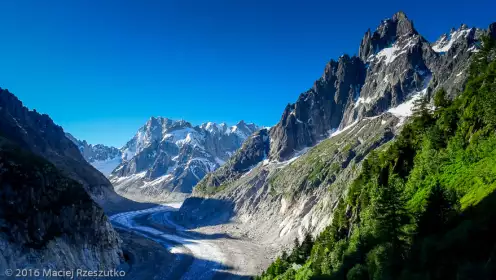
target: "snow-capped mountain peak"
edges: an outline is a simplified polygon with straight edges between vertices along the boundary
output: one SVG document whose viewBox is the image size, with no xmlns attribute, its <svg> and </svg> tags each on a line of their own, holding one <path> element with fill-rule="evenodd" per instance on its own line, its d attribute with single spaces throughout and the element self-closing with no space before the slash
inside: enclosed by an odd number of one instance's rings
<svg viewBox="0 0 496 280">
<path fill-rule="evenodd" d="M 454 44 L 461 39 L 466 38 L 472 34 L 470 33 L 475 31 L 475 29 L 473 28 L 468 28 L 468 26 L 464 24 L 460 27 L 461 28 L 454 30 L 456 29 L 452 28 L 449 34 L 443 34 L 433 45 L 432 43 L 432 48 L 435 52 L 440 53 L 444 53 L 449 51 L 453 45 Z"/>
<path fill-rule="evenodd" d="M 89 163 L 107 177 L 121 162 L 122 155 L 120 150 L 114 147 L 111 147 L 100 144 L 93 145 L 88 143 L 84 140 L 79 140 L 77 139 L 69 133 L 66 133 L 66 137 L 72 141 L 79 149 L 82 155 L 88 163 Z"/>
<path fill-rule="evenodd" d="M 201 128 L 211 133 L 212 133 L 224 130 L 223 129 L 222 125 L 223 124 L 219 125 L 213 122 L 208 122 L 200 125 L 200 129 Z"/>
<path fill-rule="evenodd" d="M 247 139 L 256 129 L 256 126 L 253 124 L 247 124 L 242 120 L 235 125 L 231 127 L 230 132 L 230 133 L 234 133 L 243 139 Z"/>
<path fill-rule="evenodd" d="M 157 196 L 162 198 L 172 192 L 179 193 L 189 193 L 194 185 L 208 173 L 213 171 L 226 161 L 258 127 L 253 124 L 248 124 L 242 121 L 233 126 L 229 127 L 224 123 L 207 122 L 197 126 L 183 120 L 178 121 L 160 117 L 152 117 L 137 132 L 134 137 L 121 148 L 122 162 L 111 175 L 111 179 L 117 191 L 125 195 L 151 198 Z"/>
</svg>

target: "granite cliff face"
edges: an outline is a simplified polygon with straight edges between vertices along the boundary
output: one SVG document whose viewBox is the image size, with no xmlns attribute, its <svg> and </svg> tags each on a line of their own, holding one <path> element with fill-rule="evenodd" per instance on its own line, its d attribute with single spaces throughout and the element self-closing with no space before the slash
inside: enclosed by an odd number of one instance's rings
<svg viewBox="0 0 496 280">
<path fill-rule="evenodd" d="M 19 99 L 7 90 L 0 89 L 0 132 L 3 137 L 17 144 L 21 147 L 29 151 L 46 159 L 52 163 L 66 175 L 71 178 L 82 184 L 89 194 L 96 199 L 105 200 L 108 195 L 112 195 L 113 189 L 111 184 L 106 177 L 85 161 L 77 146 L 65 136 L 63 129 L 52 121 L 48 115 L 44 114 L 40 114 L 34 110 L 32 111 L 25 107 Z"/>
<path fill-rule="evenodd" d="M 328 136 L 332 133 L 332 129 L 336 129 L 339 125 L 349 99 L 353 98 L 357 93 L 364 81 L 365 64 L 361 60 L 356 57 L 351 57 L 344 55 L 337 61 L 332 60 L 326 67 L 323 76 L 315 82 L 314 86 L 308 91 L 300 95 L 295 104 L 291 104 L 286 107 L 279 123 L 270 130 L 271 143 L 270 152 L 270 158 L 280 160 L 289 158 L 297 151 L 309 146 L 314 145 L 318 141 Z"/>
<path fill-rule="evenodd" d="M 402 104 L 409 103 L 420 96 L 429 95 L 443 87 L 452 98 L 463 89 L 467 75 L 470 58 L 480 47 L 480 39 L 483 34 L 494 34 L 494 23 L 487 31 L 476 28 L 470 28 L 464 25 L 443 35 L 435 43 L 430 43 L 417 32 L 411 20 L 404 13 L 399 12 L 389 19 L 383 20 L 374 32 L 368 30 L 362 39 L 357 56 L 342 55 L 337 61 L 332 60 L 326 65 L 323 75 L 314 84 L 312 88 L 301 94 L 295 103 L 287 105 L 279 122 L 268 131 L 270 141 L 269 160 L 282 161 L 289 159 L 309 147 L 313 146 L 332 135 L 336 131 L 344 128 L 366 117 L 376 116 L 392 109 L 401 119 L 408 115 L 409 108 L 393 109 Z M 260 147 L 244 146 L 243 150 L 256 150 Z M 212 177 L 219 177 L 218 173 L 223 171 L 219 169 Z M 222 185 L 221 181 L 212 185 Z"/>
<path fill-rule="evenodd" d="M 92 198 L 105 201 L 109 194 L 115 194 L 108 180 L 84 160 L 76 146 L 66 137 L 61 127 L 55 125 L 49 117 L 27 109 L 15 96 L 6 90 L 0 90 L 0 97 L 0 276 L 8 269 L 32 267 L 40 269 L 44 268 L 61 269 L 115 269 L 122 259 L 122 252 L 120 248 L 118 236 L 112 227 L 100 206 L 96 204 Z"/>
<path fill-rule="evenodd" d="M 226 161 L 241 145 L 248 136 L 259 128 L 253 124 L 247 124 L 242 121 L 231 128 L 224 124 L 206 123 L 199 126 L 194 126 L 183 120 L 176 121 L 165 118 L 158 118 L 152 117 L 121 150 L 122 156 L 122 162 L 110 175 L 111 180 L 119 193 L 137 200 L 170 200 L 179 199 L 190 193 L 194 185 L 208 173 L 214 171 Z"/>
<path fill-rule="evenodd" d="M 440 37 L 436 42 L 429 42 L 415 29 L 412 21 L 403 13 L 399 12 L 389 19 L 383 20 L 374 32 L 367 31 L 362 39 L 357 56 L 342 55 L 337 61 L 331 60 L 326 66 L 323 74 L 308 91 L 301 94 L 296 102 L 286 107 L 279 122 L 268 131 L 268 141 L 247 141 L 225 166 L 206 176 L 194 190 L 195 197 L 187 200 L 178 215 L 177 220 L 191 226 L 206 224 L 212 219 L 219 223 L 219 214 L 202 215 L 197 219 L 187 213 L 210 213 L 205 207 L 210 207 L 217 200 L 216 213 L 224 206 L 232 214 L 228 217 L 222 216 L 223 222 L 230 221 L 232 235 L 243 234 L 269 244 L 289 244 L 296 235 L 302 238 L 306 232 L 318 233 L 328 224 L 337 201 L 346 194 L 349 184 L 360 170 L 362 161 L 372 150 L 381 149 L 391 141 L 411 114 L 414 102 L 420 98 L 432 96 L 434 92 L 441 88 L 445 89 L 449 97 L 453 98 L 461 92 L 466 82 L 468 69 L 474 53 L 479 51 L 482 35 L 495 35 L 495 23 L 486 30 L 461 26 Z M 268 152 L 267 159 L 258 155 Z M 245 157 L 235 155 L 251 155 L 247 161 Z M 248 167 L 241 162 L 250 162 Z M 201 203 L 202 198 L 210 203 Z"/>
</svg>

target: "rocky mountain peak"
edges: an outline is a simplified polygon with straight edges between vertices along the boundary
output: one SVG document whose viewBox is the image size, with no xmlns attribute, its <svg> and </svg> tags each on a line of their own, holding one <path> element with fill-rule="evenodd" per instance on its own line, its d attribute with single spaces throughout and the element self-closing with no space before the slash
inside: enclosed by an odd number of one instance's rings
<svg viewBox="0 0 496 280">
<path fill-rule="evenodd" d="M 255 124 L 251 123 L 248 124 L 243 121 L 245 120 L 240 120 L 236 125 L 231 128 L 231 132 L 234 133 L 238 134 L 239 137 L 243 139 L 247 139 L 252 133 L 258 129 L 258 128 Z"/>
<path fill-rule="evenodd" d="M 364 62 L 372 55 L 377 53 L 381 50 L 391 45 L 399 39 L 399 38 L 406 37 L 418 34 L 414 28 L 413 23 L 402 11 L 394 14 L 392 18 L 383 20 L 382 22 L 372 34 L 370 29 L 366 32 L 362 40 L 359 50 L 359 56 Z"/>
<path fill-rule="evenodd" d="M 322 76 L 319 80 L 315 81 L 313 90 L 314 88 L 314 91 L 317 84 L 320 80 L 326 81 L 329 81 L 332 75 L 333 72 L 334 74 L 336 70 L 338 65 L 338 62 L 333 59 L 331 59 L 327 64 L 325 67 L 324 72 Z"/>
<path fill-rule="evenodd" d="M 394 20 L 392 21 L 408 20 L 408 19 L 406 15 L 403 11 L 398 11 L 398 12 L 394 14 L 392 18 Z"/>
<path fill-rule="evenodd" d="M 432 44 L 432 48 L 435 52 L 439 53 L 443 53 L 447 52 L 451 49 L 453 45 L 463 42 L 468 41 L 465 39 L 470 39 L 474 37 L 476 29 L 474 28 L 469 28 L 466 24 L 462 24 L 458 29 L 452 28 L 449 34 L 442 34 L 438 40 Z"/>
<path fill-rule="evenodd" d="M 246 127 L 246 122 L 245 124 L 244 120 L 240 120 L 236 125 L 238 127 Z"/>
<path fill-rule="evenodd" d="M 88 144 L 86 140 L 79 140 L 69 133 L 65 133 L 66 137 L 74 143 L 78 148 L 85 160 L 107 177 L 121 162 L 122 154 L 120 150 L 114 147 L 107 146 L 102 144 L 95 144 L 97 145 Z"/>
<path fill-rule="evenodd" d="M 157 125 L 161 124 L 161 122 L 160 118 L 157 118 L 153 116 L 147 121 L 146 126 L 157 126 Z"/>
<path fill-rule="evenodd" d="M 478 41 L 483 31 L 463 25 L 448 34 L 443 34 L 435 43 L 431 44 L 415 30 L 413 23 L 403 12 L 398 12 L 388 19 L 383 20 L 375 31 L 367 30 L 361 42 L 358 57 L 343 55 L 336 60 L 331 60 L 326 66 L 323 74 L 314 84 L 312 88 L 301 94 L 296 102 L 286 107 L 278 124 L 270 128 L 270 160 L 286 160 L 302 149 L 312 146 L 330 135 L 335 131 L 348 126 L 365 117 L 377 116 L 405 102 L 414 96 L 429 94 L 443 86 L 450 95 L 460 91 L 466 78 L 465 72 L 471 55 L 478 51 Z"/>
<path fill-rule="evenodd" d="M 147 122 L 143 128 L 147 130 L 153 130 L 160 129 L 163 131 L 168 131 L 176 129 L 186 128 L 190 128 L 192 127 L 191 123 L 181 119 L 182 120 L 175 120 L 163 117 L 151 117 Z"/>
<path fill-rule="evenodd" d="M 162 117 L 151 117 L 146 123 L 146 124 L 139 129 L 133 138 L 129 141 L 121 148 L 122 154 L 122 158 L 124 161 L 129 160 L 148 146 L 161 141 L 166 138 L 173 142 L 175 138 L 181 138 L 181 135 L 187 135 L 189 131 L 193 130 L 192 124 L 184 120 L 174 120 Z"/>
<path fill-rule="evenodd" d="M 207 122 L 197 126 L 192 126 L 189 122 L 182 120 L 178 121 L 160 117 L 152 117 L 147 122 L 122 149 L 122 161 L 112 173 L 110 177 L 116 188 L 121 194 L 131 196 L 137 199 L 147 197 L 147 199 L 189 193 L 194 185 L 206 174 L 218 168 L 239 148 L 246 139 L 259 128 L 255 125 L 240 120 L 236 125 L 229 127 L 224 123 L 219 124 L 212 122 Z"/>
<path fill-rule="evenodd" d="M 219 125 L 213 122 L 208 122 L 200 125 L 200 127 L 201 129 L 209 132 L 212 133 L 224 132 L 227 126 L 224 123 L 220 124 Z"/>
<path fill-rule="evenodd" d="M 337 129 L 341 121 L 346 106 L 353 97 L 357 95 L 361 86 L 364 82 L 366 68 L 363 62 L 357 57 L 353 56 L 343 55 L 337 61 L 331 60 L 326 66 L 324 70 L 324 74 L 316 81 L 311 89 L 301 94 L 295 104 L 290 104 L 286 107 L 279 123 L 270 129 L 271 144 L 270 155 L 271 159 L 282 160 L 286 159 L 291 156 L 294 152 L 309 146 L 313 145 L 323 138 L 328 137 L 333 129 Z"/>
</svg>

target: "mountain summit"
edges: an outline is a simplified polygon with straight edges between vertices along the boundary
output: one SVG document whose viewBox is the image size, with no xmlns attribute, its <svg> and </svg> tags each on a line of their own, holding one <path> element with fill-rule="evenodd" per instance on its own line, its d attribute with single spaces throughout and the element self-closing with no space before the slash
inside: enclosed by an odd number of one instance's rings
<svg viewBox="0 0 496 280">
<path fill-rule="evenodd" d="M 230 127 L 223 123 L 219 124 L 211 122 L 204 123 L 196 127 L 183 120 L 173 120 L 161 117 L 152 117 L 137 132 L 134 137 L 121 148 L 122 161 L 110 175 L 111 182 L 119 193 L 140 200 L 154 200 L 173 199 L 191 192 L 194 185 L 208 173 L 213 171 L 226 162 L 248 137 L 258 129 L 256 125 L 242 121 Z"/>
<path fill-rule="evenodd" d="M 487 31 L 462 25 L 458 30 L 453 30 L 432 44 L 423 37 L 415 30 L 413 22 L 402 12 L 398 12 L 388 19 L 383 20 L 374 32 L 367 31 L 361 41 L 358 56 L 343 55 L 337 60 L 331 60 L 326 66 L 323 74 L 308 91 L 302 93 L 296 102 L 287 106 L 279 122 L 270 131 L 271 142 L 270 159 L 285 160 L 304 148 L 309 147 L 328 137 L 334 132 L 366 117 L 376 116 L 410 99 L 415 96 L 429 94 L 442 87 L 447 91 L 448 95 L 453 96 L 462 90 L 466 79 L 466 74 L 471 55 L 479 50 L 481 35 Z"/>
<path fill-rule="evenodd" d="M 186 199 L 177 219 L 191 226 L 208 224 L 210 218 L 218 223 L 221 205 L 215 205 L 215 211 L 209 211 L 207 202 L 223 201 L 226 212 L 234 213 L 229 219 L 242 233 L 268 243 L 289 243 L 296 237 L 303 238 L 305 232 L 319 233 L 329 224 L 339 199 L 346 194 L 351 183 L 358 175 L 364 160 L 370 152 L 382 148 L 394 139 L 413 112 L 414 103 L 422 97 L 431 100 L 434 92 L 439 92 L 452 99 L 460 95 L 466 85 L 470 65 L 476 53 L 481 52 L 483 35 L 495 35 L 496 26 L 492 25 L 486 30 L 463 25 L 442 36 L 435 42 L 429 42 L 415 30 L 413 22 L 401 11 L 388 19 L 382 20 L 376 30 L 366 32 L 361 41 L 358 56 L 343 55 L 327 64 L 321 77 L 316 80 L 311 88 L 301 94 L 295 102 L 286 106 L 278 123 L 269 129 L 263 129 L 251 136 L 226 164 L 200 181 L 194 191 L 194 197 Z"/>
</svg>

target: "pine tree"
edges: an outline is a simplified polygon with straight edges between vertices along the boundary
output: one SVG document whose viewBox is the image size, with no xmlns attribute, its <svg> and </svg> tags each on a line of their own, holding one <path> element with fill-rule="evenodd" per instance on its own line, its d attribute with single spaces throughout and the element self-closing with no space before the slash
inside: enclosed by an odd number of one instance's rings
<svg viewBox="0 0 496 280">
<path fill-rule="evenodd" d="M 451 101 L 445 96 L 447 95 L 446 91 L 442 88 L 436 92 L 433 99 L 434 101 L 434 106 L 436 107 L 436 111 L 438 111 L 440 109 L 444 109 L 450 106 L 451 105 Z"/>
<path fill-rule="evenodd" d="M 428 115 L 429 115 L 429 101 L 427 97 L 428 96 L 424 96 L 414 100 L 412 113 L 414 117 L 424 117 Z"/>
<path fill-rule="evenodd" d="M 442 231 L 446 225 L 457 213 L 460 207 L 454 194 L 447 191 L 438 183 L 431 189 L 428 197 L 426 203 L 425 211 L 417 218 L 417 223 L 418 227 L 417 232 L 417 237 L 421 238 Z"/>
<path fill-rule="evenodd" d="M 293 249 L 291 252 L 290 256 L 288 257 L 288 261 L 291 263 L 299 263 L 299 249 L 300 245 L 298 237 L 296 237 L 293 242 Z"/>
<path fill-rule="evenodd" d="M 281 258 L 282 260 L 287 261 L 289 257 L 287 252 L 284 250 L 282 253 Z"/>
<path fill-rule="evenodd" d="M 403 230 L 403 226 L 407 224 L 410 220 L 410 219 L 405 208 L 405 201 L 402 194 L 403 186 L 403 181 L 395 174 L 389 174 L 388 182 L 387 186 L 380 186 L 378 189 L 378 194 L 375 203 L 375 210 L 376 218 L 379 222 L 379 227 L 383 241 L 393 243 L 393 245 L 400 245 L 404 239 L 405 233 Z"/>
<path fill-rule="evenodd" d="M 301 245 L 301 246 L 300 250 L 303 257 L 304 261 L 310 256 L 313 244 L 313 240 L 310 232 L 307 232 Z"/>
<path fill-rule="evenodd" d="M 410 222 L 410 218 L 405 208 L 406 203 L 403 197 L 402 192 L 404 188 L 403 180 L 397 174 L 389 174 L 388 179 L 388 184 L 379 186 L 377 192 L 377 196 L 375 200 L 374 210 L 375 218 L 377 221 L 377 229 L 379 234 L 378 238 L 380 243 L 388 244 L 390 260 L 390 262 L 387 266 L 392 268 L 391 273 L 398 273 L 402 261 L 405 257 L 407 235 L 403 227 Z"/>
<path fill-rule="evenodd" d="M 418 142 L 422 140 L 421 137 L 416 137 L 416 135 L 423 135 L 430 126 L 434 123 L 434 119 L 429 108 L 429 99 L 425 96 L 416 100 L 415 99 L 413 110 L 412 109 L 414 119 L 411 124 L 411 127 L 415 135 L 414 145 L 418 144 Z"/>
</svg>

